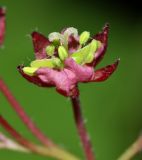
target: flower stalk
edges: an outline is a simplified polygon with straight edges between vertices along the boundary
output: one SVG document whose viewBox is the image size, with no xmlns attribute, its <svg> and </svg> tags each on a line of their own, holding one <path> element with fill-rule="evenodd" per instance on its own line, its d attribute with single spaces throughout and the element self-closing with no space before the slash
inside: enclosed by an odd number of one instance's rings
<svg viewBox="0 0 142 160">
<path fill-rule="evenodd" d="M 6 25 L 6 17 L 5 19 L 6 12 L 6 8 L 4 7 L 0 7 L 0 46 L 1 48 L 4 42 L 5 35 Z"/>
<path fill-rule="evenodd" d="M 132 145 L 117 159 L 120 160 L 130 160 L 137 154 L 142 151 L 142 135 L 140 135 Z"/>
<path fill-rule="evenodd" d="M 5 83 L 1 78 L 0 81 L 0 90 L 5 97 L 7 99 L 11 106 L 13 108 L 20 118 L 24 123 L 26 126 L 33 134 L 35 136 L 39 139 L 40 142 L 46 146 L 50 146 L 53 145 L 53 141 L 52 143 L 51 140 L 48 139 L 33 122 L 26 113 L 23 108 L 18 102 L 10 91 Z"/>
<path fill-rule="evenodd" d="M 32 152 L 43 156 L 49 156 L 55 158 L 59 160 L 80 160 L 73 155 L 69 153 L 68 153 L 61 149 L 54 146 L 50 147 L 45 147 L 37 145 L 33 143 L 26 139 L 19 133 L 8 123 L 4 117 L 0 115 L 0 125 L 15 139 L 19 144 L 27 149 Z"/>
<path fill-rule="evenodd" d="M 24 123 L 33 134 L 34 135 L 40 140 L 40 142 L 46 146 L 46 148 L 41 146 L 38 146 L 30 142 L 24 138 L 12 127 L 9 124 L 1 115 L 0 118 L 0 124 L 18 141 L 18 143 L 26 148 L 27 148 L 33 152 L 44 156 L 49 156 L 54 157 L 61 160 L 80 160 L 71 154 L 60 148 L 56 145 L 50 140 L 46 137 L 44 135 L 36 126 L 27 115 L 24 111 L 20 105 L 14 97 L 8 88 L 5 83 L 1 78 L 0 81 L 0 90 L 6 98 L 16 112 Z"/>
<path fill-rule="evenodd" d="M 71 98 L 72 106 L 73 111 L 76 125 L 78 132 L 78 133 L 80 137 L 81 142 L 83 146 L 84 151 L 86 158 L 86 160 L 95 160 L 95 155 L 94 155 L 92 146 L 89 135 L 87 132 L 86 128 L 85 127 L 85 122 L 82 114 L 80 101 L 79 98 L 80 97 L 74 97 L 76 98 Z"/>
</svg>

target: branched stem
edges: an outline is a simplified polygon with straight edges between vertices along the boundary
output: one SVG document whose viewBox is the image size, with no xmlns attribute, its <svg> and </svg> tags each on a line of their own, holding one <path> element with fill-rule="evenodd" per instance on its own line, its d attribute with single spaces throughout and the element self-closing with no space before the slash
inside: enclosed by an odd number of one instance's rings
<svg viewBox="0 0 142 160">
<path fill-rule="evenodd" d="M 86 158 L 86 160 L 95 160 L 95 156 L 94 155 L 93 150 L 89 136 L 85 127 L 85 125 L 81 109 L 80 100 L 79 102 L 79 97 L 74 97 L 76 98 L 71 98 L 72 105 L 75 121 L 78 132 L 79 135 L 82 143 Z"/>
<path fill-rule="evenodd" d="M 0 90 L 6 98 L 10 104 L 11 106 L 15 111 L 27 127 L 33 134 L 34 136 L 38 138 L 41 143 L 47 146 L 52 146 L 53 144 L 53 142 L 43 134 L 41 130 L 36 126 L 26 113 L 23 108 L 18 102 L 11 92 L 10 91 L 6 84 L 5 83 L 1 78 L 0 80 Z"/>
<path fill-rule="evenodd" d="M 130 160 L 137 154 L 142 151 L 142 135 L 140 136 L 139 136 L 135 142 L 118 158 L 118 160 Z"/>
<path fill-rule="evenodd" d="M 0 124 L 18 141 L 18 143 L 24 146 L 32 151 L 32 152 L 40 154 L 40 155 L 51 156 L 58 159 L 63 160 L 80 160 L 71 154 L 60 148 L 56 145 L 41 132 L 39 128 L 35 125 L 25 112 L 20 104 L 19 104 L 2 79 L 0 79 L 0 90 L 3 94 L 21 119 L 30 131 L 38 138 L 40 142 L 46 146 L 47 146 L 46 148 L 41 146 L 38 146 L 32 143 L 24 138 L 12 127 L 9 124 L 1 115 L 0 118 Z"/>
<path fill-rule="evenodd" d="M 68 153 L 63 150 L 61 150 L 61 149 L 54 146 L 50 147 L 50 148 L 48 147 L 44 148 L 46 147 L 39 146 L 33 143 L 26 139 L 19 133 L 6 121 L 4 117 L 0 115 L 0 124 L 14 139 L 21 145 L 27 149 L 29 149 L 31 152 L 42 155 L 43 156 L 48 156 L 53 157 L 60 160 L 79 160 L 79 159 L 69 153 Z"/>
</svg>

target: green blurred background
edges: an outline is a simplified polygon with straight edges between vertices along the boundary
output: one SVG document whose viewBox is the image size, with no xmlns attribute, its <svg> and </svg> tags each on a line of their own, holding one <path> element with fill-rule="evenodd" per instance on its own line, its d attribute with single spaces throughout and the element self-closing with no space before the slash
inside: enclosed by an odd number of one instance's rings
<svg viewBox="0 0 142 160">
<path fill-rule="evenodd" d="M 92 35 L 101 30 L 105 22 L 109 22 L 111 27 L 109 38 L 109 47 L 106 55 L 99 67 L 112 63 L 116 58 L 121 57 L 121 62 L 118 69 L 108 81 L 101 83 L 80 84 L 81 95 L 81 99 L 83 106 L 83 112 L 87 121 L 86 125 L 90 133 L 96 154 L 97 160 L 116 160 L 119 155 L 131 144 L 140 133 L 142 128 L 142 70 L 141 72 L 142 64 L 142 13 L 138 7 L 137 1 L 126 3 L 119 1 L 103 0 L 105 1 L 93 0 L 84 1 L 50 0 L 6 0 L 0 0 L 0 5 L 7 6 L 7 28 L 4 48 L 0 50 L 0 74 L 4 79 L 18 100 L 24 107 L 24 108 L 31 117 L 45 133 L 59 145 L 84 159 L 74 123 L 71 107 L 69 99 L 57 94 L 54 89 L 44 89 L 31 84 L 21 77 L 16 68 L 20 63 L 28 64 L 34 57 L 32 43 L 29 34 L 35 30 L 39 31 L 47 35 L 51 32 L 55 31 L 59 31 L 63 28 L 69 26 L 74 26 L 81 32 L 84 30 L 90 31 Z M 0 93 L 0 111 L 18 131 L 26 137 L 36 141 L 21 122 L 9 105 L 5 99 Z M 10 151 L 0 150 L 0 160 L 14 160 L 18 159 L 23 160 L 42 160 L 51 158 L 45 158 L 35 155 L 29 155 Z M 142 160 L 142 154 L 133 158 L 136 160 Z M 1 127 L 0 130 L 4 131 Z"/>
</svg>

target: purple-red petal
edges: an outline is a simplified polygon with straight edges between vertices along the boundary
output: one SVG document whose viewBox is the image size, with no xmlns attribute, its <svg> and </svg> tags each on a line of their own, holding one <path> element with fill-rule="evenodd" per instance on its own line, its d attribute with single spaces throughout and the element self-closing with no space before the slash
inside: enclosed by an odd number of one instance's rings
<svg viewBox="0 0 142 160">
<path fill-rule="evenodd" d="M 68 39 L 68 47 L 69 53 L 72 53 L 78 50 L 79 46 L 80 46 L 79 41 L 77 38 L 72 35 L 70 35 Z"/>
<path fill-rule="evenodd" d="M 93 38 L 101 42 L 102 44 L 102 45 L 97 51 L 95 54 L 94 61 L 90 64 L 95 67 L 102 59 L 104 56 L 107 48 L 108 42 L 108 36 L 109 30 L 109 26 L 110 25 L 106 24 L 103 29 L 103 31 L 95 35 Z"/>
<path fill-rule="evenodd" d="M 5 34 L 5 26 L 6 28 L 5 15 L 6 11 L 5 8 L 1 7 L 0 10 L 0 47 L 2 45 L 4 40 Z"/>
<path fill-rule="evenodd" d="M 42 82 L 46 83 L 50 83 L 54 85 L 55 87 L 56 85 L 56 90 L 65 96 L 74 96 L 71 94 L 74 94 L 75 90 L 76 89 L 74 89 L 77 83 L 76 75 L 70 70 L 65 68 L 62 70 L 58 70 L 47 68 L 39 68 L 36 72 L 37 77 L 39 77 L 40 78 Z"/>
<path fill-rule="evenodd" d="M 76 76 L 77 82 L 88 82 L 92 76 L 92 75 L 94 71 L 94 69 L 92 67 L 84 65 L 80 65 L 75 62 L 72 58 L 67 58 L 69 59 L 66 59 L 65 63 L 65 67 L 72 71 Z"/>
<path fill-rule="evenodd" d="M 109 25 L 110 24 L 105 24 L 105 26 L 103 28 L 102 32 L 99 33 L 94 36 L 93 38 L 99 41 L 104 44 L 107 44 L 108 39 Z"/>
<path fill-rule="evenodd" d="M 34 76 L 30 76 L 24 73 L 23 70 L 23 66 L 19 66 L 18 69 L 21 75 L 30 82 L 35 84 L 41 87 L 56 87 L 56 90 L 61 94 L 68 97 L 75 97 L 79 95 L 79 92 L 76 86 L 77 86 L 77 82 L 76 75 L 71 70 L 67 69 L 66 68 L 62 70 L 58 70 L 47 68 L 39 68 L 36 72 Z"/>
<path fill-rule="evenodd" d="M 79 37 L 77 37 L 71 34 L 70 36 L 69 34 L 68 41 L 68 47 L 69 53 L 73 53 L 73 52 L 77 51 L 80 45 L 79 41 Z M 65 34 L 63 33 L 69 28 L 64 28 L 61 32 L 61 34 Z"/>
<path fill-rule="evenodd" d="M 116 61 L 114 61 L 116 62 L 112 64 L 100 69 L 96 70 L 90 80 L 90 82 L 99 82 L 107 80 L 115 70 L 116 70 L 119 63 L 119 59 Z"/>
<path fill-rule="evenodd" d="M 47 38 L 43 35 L 42 34 L 37 32 L 34 32 L 30 35 L 32 35 L 32 38 L 34 49 L 36 59 L 42 59 L 47 58 L 47 55 L 45 49 L 50 43 L 48 39 L 49 38 Z"/>
<path fill-rule="evenodd" d="M 50 83 L 46 83 L 40 79 L 40 78 L 35 75 L 36 76 L 30 76 L 24 73 L 23 70 L 23 66 L 19 66 L 17 67 L 19 72 L 24 78 L 30 82 L 35 84 L 41 87 L 52 87 L 54 86 Z"/>
</svg>

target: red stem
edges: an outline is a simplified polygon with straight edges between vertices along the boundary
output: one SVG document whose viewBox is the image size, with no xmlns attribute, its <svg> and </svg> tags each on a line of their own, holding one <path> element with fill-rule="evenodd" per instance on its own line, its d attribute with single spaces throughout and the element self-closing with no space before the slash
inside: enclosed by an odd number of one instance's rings
<svg viewBox="0 0 142 160">
<path fill-rule="evenodd" d="M 1 115 L 0 116 L 0 124 L 14 139 L 21 145 L 26 149 L 27 149 L 33 153 L 34 153 L 44 156 L 49 157 L 49 156 L 55 159 L 62 160 L 79 160 L 78 158 L 71 154 L 55 146 L 45 147 L 37 145 L 26 139 L 10 125 L 6 119 Z"/>
<path fill-rule="evenodd" d="M 21 105 L 19 104 L 13 95 L 10 91 L 7 86 L 1 78 L 0 81 L 0 90 L 6 98 L 7 99 L 11 106 L 15 111 L 27 127 L 33 134 L 33 136 L 34 134 L 36 138 L 37 137 L 41 143 L 47 146 L 51 146 L 53 145 L 52 141 L 45 136 L 42 132 L 34 123 L 25 112 Z"/>
<path fill-rule="evenodd" d="M 33 150 L 33 146 L 32 148 L 33 145 L 19 133 L 12 127 L 2 115 L 0 115 L 0 124 L 11 136 L 15 138 L 17 142 L 23 146 L 24 146 L 32 150 Z"/>
<path fill-rule="evenodd" d="M 86 156 L 86 160 L 95 160 L 95 156 L 94 155 L 93 150 L 89 136 L 85 127 L 85 125 L 83 117 L 81 110 L 81 106 L 80 104 L 79 97 L 74 97 L 76 98 L 71 98 L 72 106 L 74 114 L 74 116 L 76 124 L 77 129 L 82 143 L 84 151 Z"/>
</svg>

